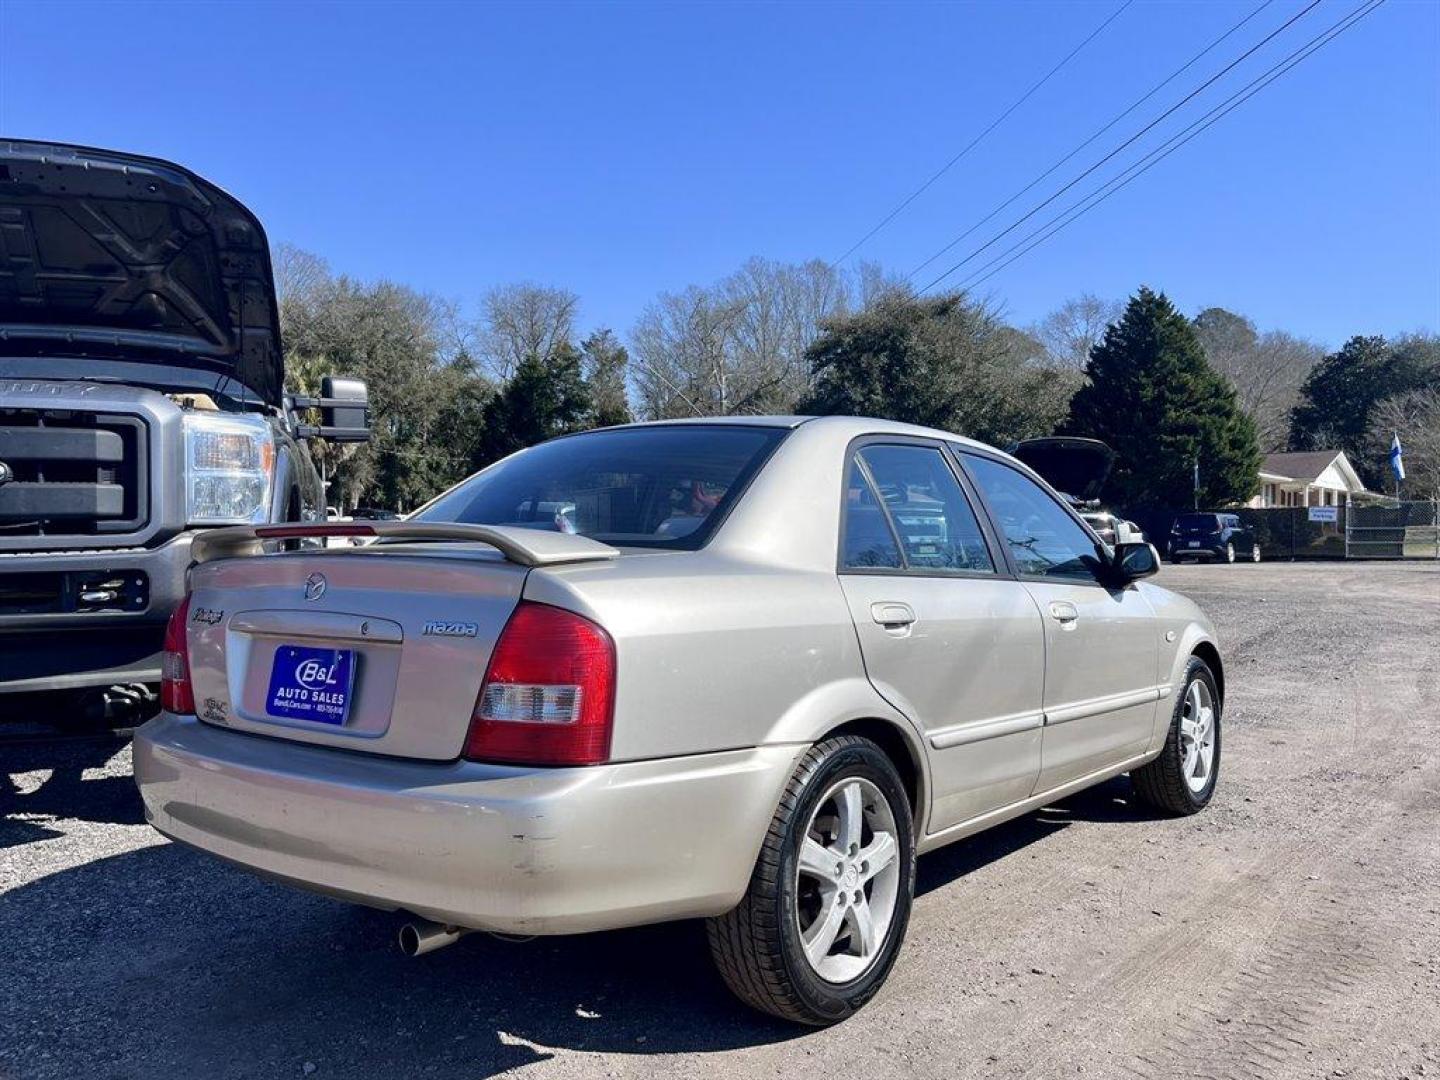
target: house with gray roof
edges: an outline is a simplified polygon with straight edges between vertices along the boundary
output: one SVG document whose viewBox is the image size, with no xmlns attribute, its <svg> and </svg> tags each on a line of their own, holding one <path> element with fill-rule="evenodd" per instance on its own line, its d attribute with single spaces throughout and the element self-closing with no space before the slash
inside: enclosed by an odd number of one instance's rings
<svg viewBox="0 0 1440 1080">
<path fill-rule="evenodd" d="M 1260 492 L 1245 505 L 1255 508 L 1314 506 L 1348 506 L 1354 497 L 1368 494 L 1365 486 L 1343 451 L 1334 450 L 1271 453 L 1265 456 L 1259 472 Z"/>
</svg>

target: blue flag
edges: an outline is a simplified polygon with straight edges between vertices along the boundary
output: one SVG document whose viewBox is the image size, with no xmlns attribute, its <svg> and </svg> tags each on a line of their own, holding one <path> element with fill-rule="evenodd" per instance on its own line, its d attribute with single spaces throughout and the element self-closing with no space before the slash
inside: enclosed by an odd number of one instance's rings
<svg viewBox="0 0 1440 1080">
<path fill-rule="evenodd" d="M 1396 432 L 1393 437 L 1389 455 L 1391 468 L 1397 482 L 1405 479 L 1405 472 L 1403 460 L 1403 448 Z"/>
</svg>

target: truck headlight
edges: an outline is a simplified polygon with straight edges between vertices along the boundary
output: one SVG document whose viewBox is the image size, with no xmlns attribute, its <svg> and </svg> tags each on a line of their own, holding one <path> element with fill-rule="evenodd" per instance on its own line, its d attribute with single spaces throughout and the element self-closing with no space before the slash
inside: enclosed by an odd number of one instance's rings
<svg viewBox="0 0 1440 1080">
<path fill-rule="evenodd" d="M 264 418 L 189 411 L 184 417 L 187 499 L 187 521 L 191 524 L 245 524 L 265 522 L 268 515 L 275 459 L 274 438 Z"/>
</svg>

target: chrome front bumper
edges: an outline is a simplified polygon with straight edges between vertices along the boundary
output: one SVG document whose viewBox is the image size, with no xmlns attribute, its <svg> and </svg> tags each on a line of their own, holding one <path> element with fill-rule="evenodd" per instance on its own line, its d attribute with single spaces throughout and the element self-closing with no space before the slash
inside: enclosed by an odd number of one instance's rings
<svg viewBox="0 0 1440 1080">
<path fill-rule="evenodd" d="M 386 910 L 401 909 L 447 924 L 519 934 L 571 933 L 724 913 L 736 904 L 746 888 L 766 830 L 803 746 L 785 745 L 587 768 L 531 769 L 458 762 L 416 762 L 323 748 L 219 729 L 191 718 L 163 714 L 139 729 L 134 738 L 134 771 L 151 825 L 169 837 L 288 884 Z"/>
</svg>

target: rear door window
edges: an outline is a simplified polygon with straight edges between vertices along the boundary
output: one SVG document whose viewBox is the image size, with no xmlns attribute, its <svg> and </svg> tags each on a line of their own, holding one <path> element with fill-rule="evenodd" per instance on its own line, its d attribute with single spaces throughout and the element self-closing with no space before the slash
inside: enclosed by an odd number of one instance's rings
<svg viewBox="0 0 1440 1080">
<path fill-rule="evenodd" d="M 892 546 L 898 544 L 904 568 L 921 573 L 958 571 L 993 574 L 995 566 L 974 511 L 939 448 L 913 445 L 870 445 L 859 450 L 850 472 L 852 478 L 847 495 L 845 566 L 854 551 L 869 550 L 870 538 L 882 539 L 876 520 L 885 524 Z M 857 491 L 857 476 L 865 479 Z M 877 520 L 875 509 L 883 513 Z"/>
<path fill-rule="evenodd" d="M 897 539 L 890 521 L 865 471 L 856 459 L 852 461 L 848 471 L 845 496 L 841 565 L 848 569 L 902 569 L 903 565 Z"/>
</svg>

